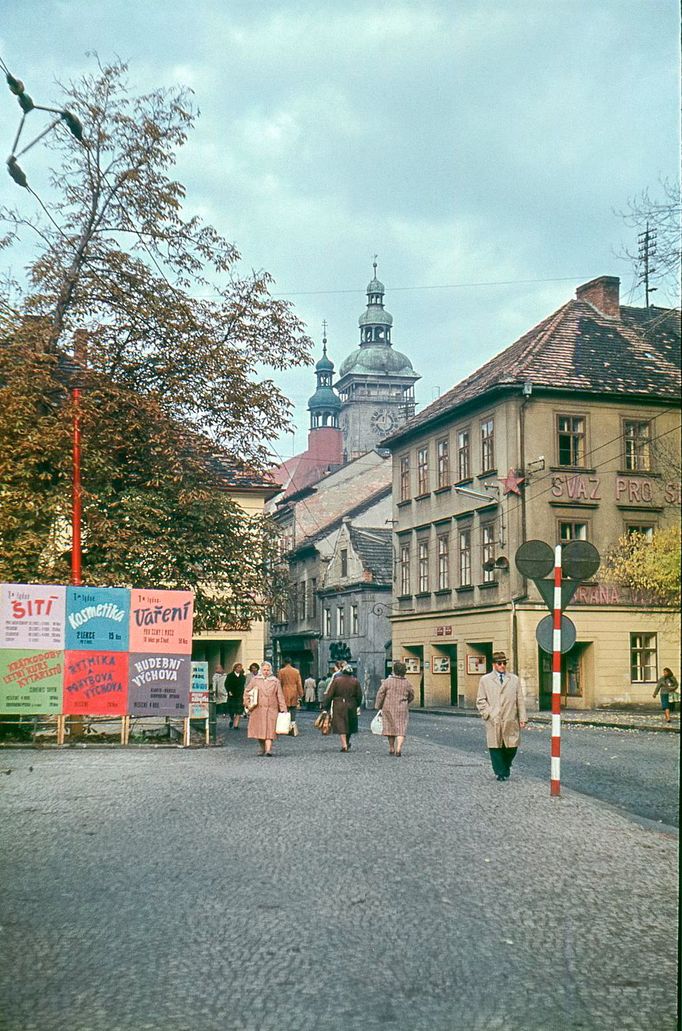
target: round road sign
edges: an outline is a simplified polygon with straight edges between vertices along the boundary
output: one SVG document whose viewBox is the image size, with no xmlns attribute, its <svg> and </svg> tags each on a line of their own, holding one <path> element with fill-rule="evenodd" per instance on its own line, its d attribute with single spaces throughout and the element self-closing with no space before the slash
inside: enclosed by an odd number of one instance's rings
<svg viewBox="0 0 682 1031">
<path fill-rule="evenodd" d="M 548 615 L 541 620 L 536 628 L 536 638 L 539 645 L 542 650 L 549 653 L 553 653 L 553 615 Z M 575 625 L 570 618 L 562 615 L 561 620 L 561 646 L 560 650 L 562 654 L 567 652 L 574 646 L 576 639 L 576 629 Z"/>
<path fill-rule="evenodd" d="M 523 576 L 532 579 L 539 579 L 548 576 L 554 568 L 554 551 L 546 542 L 538 540 L 530 540 L 521 545 L 515 554 L 515 563 L 518 570 Z"/>
<path fill-rule="evenodd" d="M 593 577 L 600 565 L 600 555 L 594 545 L 587 541 L 575 540 L 566 544 L 562 549 L 562 575 L 570 579 L 584 581 Z"/>
</svg>

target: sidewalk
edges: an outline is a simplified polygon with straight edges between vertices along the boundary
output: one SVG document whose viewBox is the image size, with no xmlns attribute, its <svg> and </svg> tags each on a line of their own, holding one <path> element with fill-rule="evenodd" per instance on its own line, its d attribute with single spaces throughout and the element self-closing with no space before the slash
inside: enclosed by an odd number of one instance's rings
<svg viewBox="0 0 682 1031">
<path fill-rule="evenodd" d="M 635 729 L 645 731 L 680 734 L 680 717 L 676 713 L 672 715 L 670 724 L 664 723 L 661 710 L 614 710 L 608 709 L 580 710 L 562 709 L 561 720 L 563 725 L 580 725 L 621 729 Z M 470 708 L 463 709 L 443 707 L 411 708 L 411 714 L 427 713 L 434 715 L 479 718 L 478 711 Z M 528 715 L 529 722 L 536 724 L 551 724 L 551 712 L 533 712 Z"/>
</svg>

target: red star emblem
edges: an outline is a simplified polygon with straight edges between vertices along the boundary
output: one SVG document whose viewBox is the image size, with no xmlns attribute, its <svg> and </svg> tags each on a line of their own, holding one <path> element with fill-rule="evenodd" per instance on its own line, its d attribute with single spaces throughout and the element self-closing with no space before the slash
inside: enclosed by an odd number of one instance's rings
<svg viewBox="0 0 682 1031">
<path fill-rule="evenodd" d="M 520 496 L 521 492 L 520 487 L 525 481 L 525 477 L 517 475 L 516 470 L 510 468 L 506 477 L 505 478 L 501 478 L 499 482 L 503 485 L 503 494 L 506 495 L 513 493 Z"/>
</svg>

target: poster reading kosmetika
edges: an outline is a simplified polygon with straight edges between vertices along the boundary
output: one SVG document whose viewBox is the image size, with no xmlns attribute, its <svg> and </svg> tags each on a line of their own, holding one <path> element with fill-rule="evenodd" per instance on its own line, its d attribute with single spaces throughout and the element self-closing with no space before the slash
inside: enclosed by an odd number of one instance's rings
<svg viewBox="0 0 682 1031">
<path fill-rule="evenodd" d="M 191 592 L 185 591 L 148 590 L 132 589 L 131 594 L 131 603 L 129 646 L 130 652 L 151 652 L 178 655 L 190 654 L 192 646 L 193 596 Z"/>
<path fill-rule="evenodd" d="M 128 713 L 134 716 L 172 716 L 181 718 L 189 715 L 189 706 L 191 679 L 191 660 L 189 655 L 154 655 L 147 653 L 132 653 L 130 657 L 129 672 Z"/>
<path fill-rule="evenodd" d="M 0 589 L 0 648 L 13 648 L 51 650 L 64 648 L 65 587 L 57 585 L 35 585 L 1 584 Z"/>
<path fill-rule="evenodd" d="M 65 646 L 67 650 L 114 651 L 128 651 L 130 612 L 130 590 L 122 588 L 104 588 L 68 587 L 66 593 L 66 631 Z"/>
<path fill-rule="evenodd" d="M 93 651 L 67 651 L 65 655 L 63 701 L 62 712 L 66 715 L 120 716 L 127 713 L 128 689 L 128 654 L 119 652 Z"/>
<path fill-rule="evenodd" d="M 61 712 L 62 696 L 62 682 L 64 654 L 61 650 L 49 650 L 1 649 L 0 654 L 0 712 L 7 714 L 25 714 L 29 715 L 56 714 Z"/>
</svg>

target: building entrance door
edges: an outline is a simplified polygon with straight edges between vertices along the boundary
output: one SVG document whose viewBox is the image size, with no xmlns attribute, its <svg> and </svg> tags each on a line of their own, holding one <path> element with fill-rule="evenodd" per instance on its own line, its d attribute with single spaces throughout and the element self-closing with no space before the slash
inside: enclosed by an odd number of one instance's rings
<svg viewBox="0 0 682 1031">
<path fill-rule="evenodd" d="M 589 644 L 582 642 L 576 642 L 570 650 L 562 656 L 561 667 L 561 708 L 584 708 L 584 656 Z M 552 656 L 538 648 L 539 658 L 539 705 L 540 711 L 551 711 L 552 685 Z"/>
</svg>

